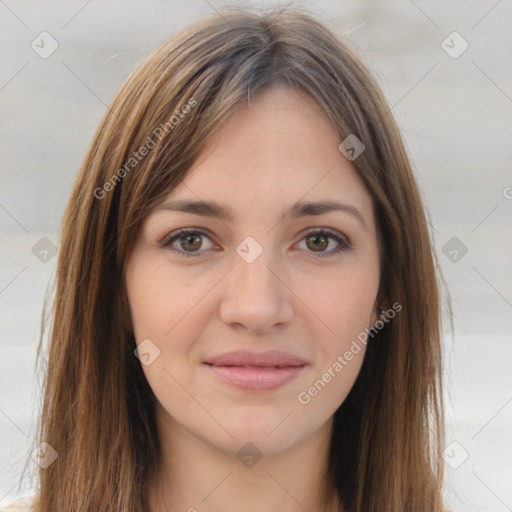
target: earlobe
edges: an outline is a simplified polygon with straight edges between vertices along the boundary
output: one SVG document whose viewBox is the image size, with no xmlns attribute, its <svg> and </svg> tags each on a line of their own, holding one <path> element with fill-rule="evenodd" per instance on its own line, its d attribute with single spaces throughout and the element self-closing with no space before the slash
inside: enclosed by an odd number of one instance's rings
<svg viewBox="0 0 512 512">
<path fill-rule="evenodd" d="M 376 313 L 376 317 L 374 319 L 373 324 L 374 324 L 378 321 L 383 319 L 386 315 L 385 314 L 385 309 L 384 309 L 381 307 L 377 307 Z"/>
</svg>

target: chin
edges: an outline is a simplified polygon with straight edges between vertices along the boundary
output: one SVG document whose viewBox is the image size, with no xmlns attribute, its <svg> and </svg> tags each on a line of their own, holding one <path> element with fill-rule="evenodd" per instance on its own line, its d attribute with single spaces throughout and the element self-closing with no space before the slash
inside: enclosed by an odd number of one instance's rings
<svg viewBox="0 0 512 512">
<path fill-rule="evenodd" d="M 279 455 L 294 447 L 307 437 L 295 432 L 284 430 L 278 434 L 268 436 L 268 432 L 251 428 L 247 428 L 233 433 L 233 438 L 228 439 L 224 438 L 222 440 L 208 439 L 209 442 L 229 454 L 234 455 L 243 462 L 243 457 L 247 455 L 252 455 L 257 457 Z"/>
<path fill-rule="evenodd" d="M 240 411 L 236 417 L 231 417 L 229 422 L 224 423 L 225 427 L 233 437 L 223 436 L 222 446 L 224 450 L 236 454 L 248 444 L 252 445 L 264 455 L 276 455 L 294 447 L 304 441 L 318 430 L 322 426 L 313 423 L 308 415 L 300 417 L 300 410 L 290 406 L 276 409 L 255 411 L 255 410 Z M 251 447 L 246 449 L 250 451 Z"/>
</svg>

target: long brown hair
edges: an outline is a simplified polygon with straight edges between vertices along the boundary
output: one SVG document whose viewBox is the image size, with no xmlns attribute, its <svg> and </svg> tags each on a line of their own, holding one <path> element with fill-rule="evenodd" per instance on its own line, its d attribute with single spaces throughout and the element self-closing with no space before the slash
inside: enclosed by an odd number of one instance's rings
<svg viewBox="0 0 512 512">
<path fill-rule="evenodd" d="M 424 206 L 397 126 L 382 93 L 360 59 L 337 34 L 303 8 L 279 7 L 263 13 L 233 7 L 200 21 L 173 36 L 146 59 L 126 80 L 107 110 L 81 167 L 63 220 L 55 292 L 48 341 L 48 360 L 38 442 L 48 442 L 59 456 L 48 468 L 40 470 L 39 512 L 148 511 L 148 487 L 161 459 L 155 419 L 155 399 L 135 355 L 122 268 L 144 218 L 183 179 L 204 147 L 235 112 L 247 105 L 251 96 L 279 83 L 303 92 L 322 108 L 341 140 L 354 133 L 365 145 L 365 150 L 352 164 L 373 198 L 382 248 L 379 304 L 401 303 L 403 309 L 368 345 L 362 369 L 348 397 L 335 413 L 328 474 L 347 511 L 442 511 L 443 406 L 441 388 L 441 342 L 442 304 L 436 260 Z"/>
</svg>

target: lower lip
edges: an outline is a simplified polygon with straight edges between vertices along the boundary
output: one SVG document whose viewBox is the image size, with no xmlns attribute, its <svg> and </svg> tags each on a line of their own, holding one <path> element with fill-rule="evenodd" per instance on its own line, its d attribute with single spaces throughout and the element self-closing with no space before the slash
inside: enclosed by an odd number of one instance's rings
<svg viewBox="0 0 512 512">
<path fill-rule="evenodd" d="M 228 384 L 241 389 L 255 391 L 264 390 L 264 391 L 276 389 L 286 384 L 296 378 L 305 367 L 305 365 L 279 368 L 254 367 L 232 366 L 221 366 L 207 365 L 222 381 Z"/>
</svg>

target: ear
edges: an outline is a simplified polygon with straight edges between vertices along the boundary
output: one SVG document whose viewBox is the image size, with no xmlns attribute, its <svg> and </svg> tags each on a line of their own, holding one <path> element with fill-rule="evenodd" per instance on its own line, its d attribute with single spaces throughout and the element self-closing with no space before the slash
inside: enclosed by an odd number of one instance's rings
<svg viewBox="0 0 512 512">
<path fill-rule="evenodd" d="M 372 325 L 374 325 L 385 313 L 389 307 L 387 298 L 383 296 L 379 293 L 375 302 L 373 311 L 372 312 Z"/>
<path fill-rule="evenodd" d="M 373 311 L 372 312 L 372 323 L 371 321 L 372 326 L 380 319 L 381 315 L 384 310 L 381 305 L 376 305 Z"/>
</svg>

